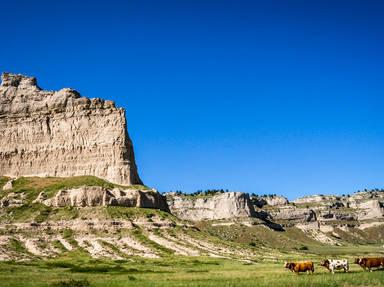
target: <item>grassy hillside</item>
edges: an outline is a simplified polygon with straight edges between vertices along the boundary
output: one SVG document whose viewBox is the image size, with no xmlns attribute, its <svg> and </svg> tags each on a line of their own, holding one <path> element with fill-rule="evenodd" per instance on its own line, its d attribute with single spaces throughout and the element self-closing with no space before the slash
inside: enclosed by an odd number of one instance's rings
<svg viewBox="0 0 384 287">
<path fill-rule="evenodd" d="M 101 186 L 112 188 L 117 186 L 95 177 L 85 176 L 69 178 L 19 178 L 13 184 L 13 190 L 0 192 L 0 200 L 10 196 L 15 199 L 22 199 L 23 203 L 18 206 L 0 208 L 0 286 L 50 286 L 75 287 L 100 286 L 266 286 L 384 286 L 384 272 L 364 272 L 359 266 L 353 265 L 350 274 L 337 274 L 333 276 L 323 268 L 318 266 L 321 260 L 326 257 L 342 257 L 353 261 L 354 257 L 365 255 L 384 255 L 382 245 L 374 244 L 359 245 L 357 241 L 349 241 L 341 246 L 333 246 L 321 243 L 309 237 L 298 228 L 288 228 L 284 231 L 275 231 L 265 226 L 262 220 L 217 221 L 194 223 L 181 220 L 168 213 L 153 209 L 108 206 L 86 207 L 69 207 L 55 208 L 32 202 L 43 190 L 48 196 L 52 196 L 61 189 L 83 186 Z M 282 268 L 284 260 L 305 260 L 314 260 L 317 265 L 315 274 L 297 276 Z M 378 226 L 368 230 L 372 237 L 380 231 Z M 8 178 L 0 178 L 2 185 Z M 146 189 L 142 185 L 134 188 Z"/>
<path fill-rule="evenodd" d="M 8 206 L 0 208 L 0 260 L 38 260 L 50 258 L 57 258 L 75 252 L 82 252 L 84 256 L 92 258 L 125 260 L 134 257 L 166 258 L 176 256 L 224 256 L 228 258 L 245 258 L 252 257 L 260 253 L 249 246 L 232 242 L 225 242 L 193 227 L 190 223 L 181 220 L 169 213 L 154 209 L 114 206 L 72 207 L 52 207 L 33 202 L 42 191 L 50 197 L 54 196 L 59 190 L 83 186 L 100 186 L 112 188 L 117 186 L 98 178 L 90 176 L 83 176 L 70 178 L 47 178 L 31 177 L 19 178 L 13 182 L 13 189 L 1 192 L 1 199 L 13 200 Z M 149 189 L 144 186 L 131 186 L 130 188 Z"/>
<path fill-rule="evenodd" d="M 4 185 L 9 179 L 9 178 L 2 176 L 0 176 L 0 187 L 4 186 Z"/>
<path fill-rule="evenodd" d="M 77 176 L 75 177 L 62 178 L 56 177 L 20 177 L 13 182 L 13 189 L 0 192 L 0 200 L 5 198 L 10 195 L 17 200 L 22 200 L 23 204 L 20 206 L 5 207 L 0 209 L 0 222 L 36 222 L 40 223 L 49 220 L 64 220 L 80 218 L 89 211 L 73 207 L 53 208 L 40 203 L 32 203 L 42 191 L 50 198 L 55 195 L 59 190 L 79 187 L 84 186 L 99 186 L 107 188 L 123 187 L 93 176 Z M 111 215 L 107 208 L 105 212 L 95 209 L 95 215 L 101 216 L 105 215 L 107 216 Z M 138 189 L 147 190 L 149 187 L 136 185 L 128 187 Z M 4 177 L 0 177 L 0 187 L 3 186 L 8 179 Z M 141 211 L 135 210 L 127 211 L 129 213 L 140 213 Z"/>
<path fill-rule="evenodd" d="M 30 203 L 37 197 L 40 192 L 44 191 L 49 197 L 54 195 L 58 191 L 62 189 L 74 188 L 82 186 L 99 186 L 107 188 L 122 187 L 122 186 L 114 184 L 94 176 L 77 176 L 73 177 L 21 177 L 17 179 L 13 182 L 13 186 L 12 190 L 6 191 L 1 192 L 0 197 L 1 198 L 8 194 L 12 192 L 18 194 L 25 192 L 27 196 L 28 203 Z M 0 177 L 0 186 L 3 186 L 8 179 L 4 177 Z M 130 186 L 139 189 L 148 189 L 148 187 L 139 185 Z"/>
<path fill-rule="evenodd" d="M 376 241 L 362 240 L 362 236 L 358 242 L 352 242 L 344 241 L 339 245 L 324 244 L 308 236 L 302 231 L 296 227 L 287 228 L 283 231 L 275 231 L 259 224 L 252 226 L 248 226 L 243 224 L 217 225 L 211 222 L 200 222 L 196 224 L 199 229 L 206 232 L 212 236 L 223 240 L 242 244 L 250 246 L 254 248 L 269 248 L 282 253 L 297 252 L 303 254 L 313 254 L 325 256 L 345 255 L 349 255 L 353 256 L 358 250 L 360 255 L 369 254 L 375 254 L 384 256 L 383 244 Z M 384 232 L 377 229 L 381 227 L 375 227 L 368 231 L 368 235 L 376 231 L 376 237 Z"/>
</svg>

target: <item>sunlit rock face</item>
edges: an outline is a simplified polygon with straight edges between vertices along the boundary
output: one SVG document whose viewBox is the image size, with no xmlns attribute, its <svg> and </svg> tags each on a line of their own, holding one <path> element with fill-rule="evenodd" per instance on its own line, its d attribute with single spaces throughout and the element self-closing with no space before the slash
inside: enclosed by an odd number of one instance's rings
<svg viewBox="0 0 384 287">
<path fill-rule="evenodd" d="M 79 207 L 106 206 L 120 206 L 127 207 L 150 208 L 158 209 L 169 212 L 169 209 L 165 197 L 155 190 L 149 190 L 127 189 L 118 188 L 110 189 L 98 186 L 85 186 L 76 188 L 60 190 L 56 195 L 48 199 L 45 193 L 41 192 L 34 202 L 38 202 L 53 207 L 64 207 L 68 206 Z"/>
<path fill-rule="evenodd" d="M 227 219 L 255 217 L 256 213 L 253 207 L 248 194 L 237 192 L 227 192 L 216 195 L 202 198 L 196 197 L 181 196 L 171 193 L 167 194 L 167 201 L 171 211 L 174 214 L 178 217 L 183 219 L 195 221 L 206 220 Z"/>
<path fill-rule="evenodd" d="M 79 93 L 72 89 L 67 88 L 56 91 L 49 91 L 43 90 L 38 86 L 35 78 L 16 74 L 4 73 L 2 77 L 2 83 L 0 87 L 0 174 L 13 177 L 22 176 L 63 176 L 94 175 L 112 182 L 126 185 L 141 184 L 135 161 L 132 143 L 128 135 L 124 109 L 115 107 L 114 102 L 100 99 L 92 99 L 81 97 Z"/>
</svg>

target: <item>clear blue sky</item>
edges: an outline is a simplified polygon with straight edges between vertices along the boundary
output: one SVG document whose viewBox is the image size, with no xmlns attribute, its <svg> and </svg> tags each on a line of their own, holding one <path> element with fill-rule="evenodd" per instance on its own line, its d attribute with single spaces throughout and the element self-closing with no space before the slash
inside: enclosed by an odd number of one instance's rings
<svg viewBox="0 0 384 287">
<path fill-rule="evenodd" d="M 152 1 L 1 1 L 0 70 L 38 76 L 40 86 L 47 89 L 73 87 L 85 96 L 112 99 L 127 110 L 128 128 L 134 144 L 140 175 L 146 184 L 164 191 L 180 189 L 188 192 L 208 188 L 225 188 L 246 192 L 282 194 L 292 198 L 312 193 L 349 193 L 363 188 L 384 187 L 384 1 L 306 1 L 212 1 L 208 0 Z"/>
</svg>

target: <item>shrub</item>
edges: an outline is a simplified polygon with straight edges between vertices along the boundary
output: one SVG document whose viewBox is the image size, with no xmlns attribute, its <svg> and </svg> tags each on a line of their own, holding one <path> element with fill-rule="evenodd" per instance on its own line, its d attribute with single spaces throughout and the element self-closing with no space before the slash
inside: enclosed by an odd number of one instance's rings
<svg viewBox="0 0 384 287">
<path fill-rule="evenodd" d="M 302 246 L 298 249 L 301 250 L 307 250 L 310 249 L 306 246 Z"/>
<path fill-rule="evenodd" d="M 59 282 L 53 285 L 53 286 L 62 287 L 89 287 L 90 285 L 89 281 L 85 279 L 84 280 L 80 280 L 70 279 L 71 280 L 61 281 Z"/>
</svg>

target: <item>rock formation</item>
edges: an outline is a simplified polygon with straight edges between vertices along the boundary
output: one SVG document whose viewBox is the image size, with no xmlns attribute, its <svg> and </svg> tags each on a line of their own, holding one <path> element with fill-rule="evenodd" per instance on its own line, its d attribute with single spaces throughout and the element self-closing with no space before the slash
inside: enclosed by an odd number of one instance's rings
<svg viewBox="0 0 384 287">
<path fill-rule="evenodd" d="M 304 208 L 300 209 L 293 207 L 289 206 L 289 207 L 279 209 L 278 212 L 271 212 L 272 218 L 277 221 L 282 220 L 288 221 L 291 223 L 299 223 L 312 222 L 317 220 L 316 214 L 313 209 Z"/>
<path fill-rule="evenodd" d="M 338 196 L 330 195 L 312 195 L 297 199 L 291 202 L 278 201 L 273 201 L 267 202 L 266 196 L 252 196 L 252 201 L 258 214 L 263 214 L 265 218 L 273 222 L 280 224 L 284 227 L 295 227 L 300 229 L 312 238 L 327 244 L 338 244 L 334 238 L 341 239 L 341 235 L 355 241 L 361 240 L 363 235 L 360 231 L 372 227 L 384 225 L 384 191 L 373 191 L 359 192 L 349 195 Z M 365 236 L 369 237 L 369 233 Z"/>
<path fill-rule="evenodd" d="M 178 217 L 183 219 L 195 221 L 206 220 L 225 219 L 229 219 L 243 217 L 254 217 L 256 214 L 251 202 L 248 194 L 237 192 L 227 192 L 216 195 L 200 197 L 189 197 L 185 195 L 167 194 L 167 201 L 171 211 L 174 214 Z"/>
<path fill-rule="evenodd" d="M 159 209 L 165 211 L 169 211 L 169 209 L 165 198 L 161 194 L 154 190 L 143 191 L 135 189 L 121 189 L 119 188 L 109 189 L 98 186 L 86 186 L 77 188 L 60 190 L 54 197 L 48 199 L 44 192 L 41 192 L 38 197 L 34 202 L 40 202 L 48 206 L 57 207 L 73 206 L 78 207 L 105 206 L 121 206 L 128 207 L 151 208 Z"/>
<path fill-rule="evenodd" d="M 263 197 L 252 197 L 252 201 L 257 208 L 268 213 L 270 219 L 278 220 L 290 221 L 291 223 L 317 220 L 321 222 L 344 221 L 348 222 L 352 221 L 371 220 L 379 220 L 384 219 L 384 192 L 372 192 L 360 192 L 350 195 L 345 196 L 321 195 L 312 195 L 296 199 L 290 203 L 281 201 L 280 203 L 263 201 Z"/>
<path fill-rule="evenodd" d="M 6 182 L 6 183 L 2 188 L 3 191 L 10 190 L 13 188 L 13 183 L 14 179 L 12 179 Z"/>
<path fill-rule="evenodd" d="M 329 195 L 331 196 L 317 195 L 309 195 L 311 196 L 307 196 L 300 198 L 299 198 L 293 201 L 293 203 L 298 204 L 306 204 L 317 203 L 333 201 L 337 200 L 337 197 L 335 196 Z"/>
<path fill-rule="evenodd" d="M 266 205 L 273 206 L 280 206 L 285 205 L 289 203 L 288 199 L 282 196 L 276 195 L 267 195 L 263 196 L 256 196 L 252 197 L 252 200 L 255 205 L 260 208 Z"/>
<path fill-rule="evenodd" d="M 137 172 L 132 143 L 128 135 L 124 109 L 115 107 L 112 101 L 82 97 L 74 90 L 66 88 L 58 91 L 46 91 L 39 88 L 35 78 L 5 73 L 2 76 L 2 83 L 0 87 L 0 175 L 6 175 L 11 177 L 26 176 L 55 176 L 64 177 L 80 175 L 94 175 L 118 184 L 130 185 L 142 183 Z"/>
</svg>

